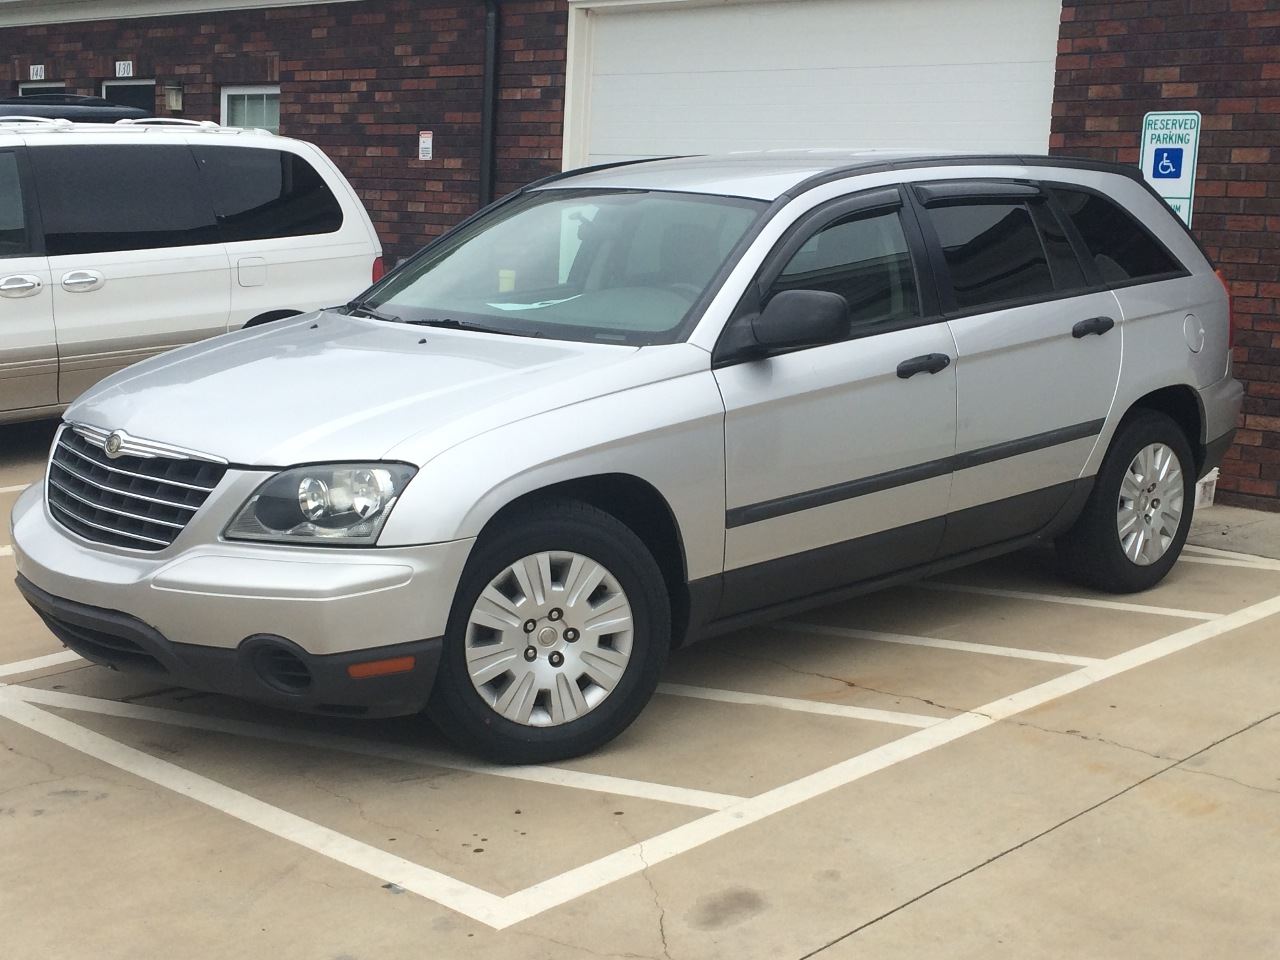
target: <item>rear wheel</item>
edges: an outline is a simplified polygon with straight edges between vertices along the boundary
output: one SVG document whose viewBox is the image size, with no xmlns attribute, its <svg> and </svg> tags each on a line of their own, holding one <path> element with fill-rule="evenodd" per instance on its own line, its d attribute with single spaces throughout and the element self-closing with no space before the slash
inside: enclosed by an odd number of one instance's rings
<svg viewBox="0 0 1280 960">
<path fill-rule="evenodd" d="M 1074 527 L 1057 542 L 1059 558 L 1066 574 L 1080 583 L 1108 592 L 1125 593 L 1147 589 L 1160 582 L 1176 562 L 1190 528 L 1194 491 L 1194 460 L 1186 435 L 1172 419 L 1156 411 L 1142 410 L 1123 421 L 1106 455 L 1086 507 Z"/>
<path fill-rule="evenodd" d="M 615 517 L 577 501 L 557 501 L 520 515 L 479 544 L 464 573 L 451 613 L 439 672 L 428 711 L 444 733 L 464 748 L 506 763 L 541 763 L 581 754 L 608 742 L 631 723 L 652 695 L 670 644 L 670 613 L 663 575 L 641 540 Z"/>
</svg>

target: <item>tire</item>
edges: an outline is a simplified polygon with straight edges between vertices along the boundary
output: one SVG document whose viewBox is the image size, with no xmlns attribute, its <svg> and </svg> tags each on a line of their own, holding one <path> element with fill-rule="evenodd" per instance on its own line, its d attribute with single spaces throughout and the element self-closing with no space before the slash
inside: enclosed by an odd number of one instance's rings
<svg viewBox="0 0 1280 960">
<path fill-rule="evenodd" d="M 557 499 L 514 516 L 498 530 L 481 538 L 466 566 L 450 613 L 439 667 L 427 712 L 441 731 L 461 748 L 500 763 L 521 764 L 545 763 L 583 754 L 607 743 L 629 726 L 652 696 L 671 645 L 670 603 L 664 578 L 655 559 L 634 532 L 611 515 L 582 502 Z M 603 571 L 598 587 L 590 585 L 596 574 L 590 563 Z"/>
<path fill-rule="evenodd" d="M 1179 425 L 1165 414 L 1150 410 L 1138 410 L 1122 421 L 1104 459 L 1086 506 L 1073 527 L 1055 543 L 1064 575 L 1081 584 L 1111 593 L 1130 593 L 1149 589 L 1162 581 L 1178 558 L 1190 527 L 1194 505 L 1195 465 L 1189 441 Z M 1140 465 L 1134 461 L 1154 448 L 1160 452 Z M 1176 463 L 1181 478 L 1172 477 L 1168 465 Z M 1127 524 L 1128 534 L 1121 535 L 1121 523 Z M 1145 473 L 1141 468 L 1131 472 L 1130 466 L 1152 468 Z M 1180 492 L 1181 504 L 1172 502 Z"/>
</svg>

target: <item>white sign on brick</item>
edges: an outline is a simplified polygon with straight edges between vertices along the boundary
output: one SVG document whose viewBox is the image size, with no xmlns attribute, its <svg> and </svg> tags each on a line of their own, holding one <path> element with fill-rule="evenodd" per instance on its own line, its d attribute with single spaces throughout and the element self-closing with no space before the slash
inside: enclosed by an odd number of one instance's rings
<svg viewBox="0 0 1280 960">
<path fill-rule="evenodd" d="M 1165 111 L 1146 113 L 1143 123 L 1140 165 L 1145 179 L 1189 227 L 1191 222 L 1201 125 L 1201 114 L 1197 111 Z"/>
</svg>

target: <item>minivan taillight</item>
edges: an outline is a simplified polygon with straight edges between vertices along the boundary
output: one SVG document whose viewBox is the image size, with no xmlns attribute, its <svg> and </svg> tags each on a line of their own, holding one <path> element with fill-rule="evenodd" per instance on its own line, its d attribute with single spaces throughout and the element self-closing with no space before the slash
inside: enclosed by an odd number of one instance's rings
<svg viewBox="0 0 1280 960">
<path fill-rule="evenodd" d="M 1228 313 L 1228 349 L 1229 353 L 1234 348 L 1235 326 L 1234 304 L 1229 282 L 1221 269 L 1215 270 L 1215 272 L 1223 286 L 1227 297 Z"/>
<path fill-rule="evenodd" d="M 385 268 L 383 258 L 380 256 L 375 258 L 372 265 L 372 277 L 371 282 L 376 283 L 385 275 Z"/>
</svg>

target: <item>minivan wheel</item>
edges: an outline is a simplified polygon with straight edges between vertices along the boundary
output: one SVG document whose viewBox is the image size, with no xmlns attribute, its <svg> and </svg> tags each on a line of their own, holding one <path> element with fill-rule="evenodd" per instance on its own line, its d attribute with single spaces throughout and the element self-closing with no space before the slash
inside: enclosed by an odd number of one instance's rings
<svg viewBox="0 0 1280 960">
<path fill-rule="evenodd" d="M 579 755 L 607 743 L 635 719 L 654 691 L 670 645 L 670 606 L 661 570 L 641 540 L 615 517 L 587 504 L 566 500 L 551 502 L 515 517 L 497 533 L 483 537 L 468 563 L 453 604 L 428 713 L 444 733 L 463 748 L 502 763 L 542 763 Z"/>
<path fill-rule="evenodd" d="M 1176 562 L 1185 541 L 1192 517 L 1194 497 L 1194 461 L 1186 435 L 1172 419 L 1156 411 L 1143 410 L 1123 421 L 1105 457 L 1086 507 L 1072 529 L 1057 541 L 1059 560 L 1068 576 L 1085 585 L 1117 594 L 1145 590 L 1160 582 Z"/>
</svg>

